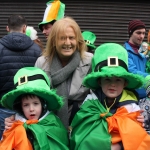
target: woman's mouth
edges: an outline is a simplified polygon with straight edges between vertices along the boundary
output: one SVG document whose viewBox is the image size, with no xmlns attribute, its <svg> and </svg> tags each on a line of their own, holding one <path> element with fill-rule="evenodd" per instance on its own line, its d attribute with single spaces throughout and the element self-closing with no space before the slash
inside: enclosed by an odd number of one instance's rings
<svg viewBox="0 0 150 150">
<path fill-rule="evenodd" d="M 64 50 L 69 50 L 73 47 L 70 46 L 68 47 L 63 47 Z"/>
</svg>

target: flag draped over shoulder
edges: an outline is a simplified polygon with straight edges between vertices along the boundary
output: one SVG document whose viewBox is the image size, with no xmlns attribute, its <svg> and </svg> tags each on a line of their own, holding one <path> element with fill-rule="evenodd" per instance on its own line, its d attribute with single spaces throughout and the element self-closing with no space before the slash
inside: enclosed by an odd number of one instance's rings
<svg viewBox="0 0 150 150">
<path fill-rule="evenodd" d="M 71 125 L 72 129 L 71 135 L 70 146 L 71 150 L 100 150 L 101 147 L 101 150 L 110 150 L 111 144 L 111 137 L 109 133 L 108 132 L 108 126 L 105 117 L 107 117 L 113 115 L 109 113 L 104 117 L 100 117 L 100 113 L 101 114 L 107 111 L 105 109 L 97 100 L 89 100 L 84 102 L 79 111 L 75 116 Z"/>
<path fill-rule="evenodd" d="M 86 101 L 85 101 L 80 110 L 76 115 L 71 125 L 72 127 L 71 140 L 70 144 L 71 150 L 82 150 L 84 149 L 89 150 L 93 149 L 94 150 L 110 150 L 111 148 L 111 143 L 116 143 L 122 141 L 124 148 L 124 150 L 149 150 L 150 146 L 150 137 L 141 125 L 136 119 L 139 114 L 139 112 L 135 112 L 129 113 L 128 112 L 124 107 L 119 108 L 115 114 L 113 116 L 111 113 L 107 113 L 106 109 L 105 109 L 99 101 L 100 100 L 88 100 Z"/>
<path fill-rule="evenodd" d="M 34 149 L 37 150 L 48 150 L 52 149 L 61 150 L 68 150 L 68 136 L 67 131 L 63 125 L 62 124 L 58 117 L 54 116 L 54 114 L 52 113 L 50 113 L 43 119 L 37 123 L 32 123 L 32 124 L 28 121 L 25 123 L 24 124 L 20 121 L 16 121 L 11 129 L 5 132 L 4 135 L 6 134 L 0 145 L 0 150 L 4 150 L 6 149 L 1 149 L 1 147 L 4 148 L 8 147 L 8 145 L 13 146 L 12 148 L 6 150 L 13 150 L 11 149 L 16 145 L 15 150 L 20 150 L 25 148 L 27 150 L 32 150 L 32 147 L 27 138 L 25 130 L 30 130 L 32 133 L 34 137 L 34 143 L 33 141 Z M 23 146 L 23 148 L 18 145 L 18 142 Z M 25 140 L 27 147 L 25 147 L 24 142 Z M 11 144 L 9 139 L 12 139 Z M 24 136 L 21 134 L 24 133 Z M 18 140 L 23 139 L 20 141 Z M 28 143 L 29 145 L 29 146 L 27 145 Z"/>
<path fill-rule="evenodd" d="M 32 146 L 30 142 L 27 137 L 25 129 L 23 126 L 23 122 L 19 121 L 16 121 L 9 130 L 7 130 L 3 133 L 3 137 L 1 138 L 3 138 L 0 142 L 0 150 L 13 150 L 11 149 L 15 148 L 15 150 L 20 150 L 25 148 L 27 150 L 33 150 Z M 36 121 L 28 122 L 30 124 L 39 122 L 38 121 L 37 119 Z"/>
</svg>

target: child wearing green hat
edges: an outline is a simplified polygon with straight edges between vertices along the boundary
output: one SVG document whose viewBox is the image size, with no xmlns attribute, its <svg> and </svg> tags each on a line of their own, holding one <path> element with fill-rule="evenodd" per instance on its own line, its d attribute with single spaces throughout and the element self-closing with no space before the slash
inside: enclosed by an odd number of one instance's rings
<svg viewBox="0 0 150 150">
<path fill-rule="evenodd" d="M 138 149 L 143 150 L 148 150 L 150 146 L 150 137 L 141 125 L 138 119 L 136 119 L 140 117 L 140 107 L 136 104 L 138 103 L 138 99 L 134 90 L 135 89 L 142 86 L 144 80 L 142 76 L 136 75 L 128 72 L 128 58 L 126 50 L 120 45 L 115 43 L 107 43 L 103 44 L 97 48 L 94 55 L 92 59 L 92 72 L 85 77 L 82 83 L 87 87 L 91 89 L 91 94 L 89 94 L 85 100 L 77 113 L 74 118 L 71 124 L 72 129 L 70 137 L 70 150 L 80 150 L 84 149 L 89 150 L 119 150 L 123 149 L 136 150 Z"/>
<path fill-rule="evenodd" d="M 68 150 L 68 133 L 66 129 L 60 120 L 53 112 L 54 111 L 59 109 L 63 105 L 63 101 L 62 97 L 58 96 L 55 91 L 50 89 L 50 82 L 48 77 L 45 72 L 38 68 L 34 67 L 26 67 L 19 70 L 14 77 L 14 83 L 15 89 L 9 92 L 3 96 L 1 102 L 3 106 L 9 109 L 14 110 L 17 112 L 15 116 L 15 120 L 11 128 L 3 133 L 3 137 L 0 143 L 0 150 L 10 149 L 21 150 L 19 149 L 33 150 L 31 149 L 38 150 L 47 150 L 51 149 L 64 150 Z"/>
</svg>

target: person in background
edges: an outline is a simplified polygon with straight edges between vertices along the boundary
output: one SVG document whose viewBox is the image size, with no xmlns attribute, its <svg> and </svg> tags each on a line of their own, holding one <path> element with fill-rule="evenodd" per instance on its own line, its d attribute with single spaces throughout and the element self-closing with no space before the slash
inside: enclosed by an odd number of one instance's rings
<svg viewBox="0 0 150 150">
<path fill-rule="evenodd" d="M 26 31 L 26 35 L 30 37 L 32 41 L 33 40 L 38 46 L 39 44 L 39 48 L 40 46 L 42 53 L 44 51 L 44 47 L 42 41 L 38 38 L 37 33 L 37 32 L 34 27 L 30 26 L 27 26 Z"/>
<path fill-rule="evenodd" d="M 13 77 L 18 70 L 23 67 L 30 66 L 34 66 L 35 63 L 37 59 L 41 54 L 41 50 L 39 46 L 32 41 L 27 35 L 25 35 L 26 32 L 27 22 L 24 16 L 23 15 L 13 14 L 8 19 L 8 25 L 6 28 L 8 32 L 8 34 L 1 38 L 0 41 L 0 90 L 0 98 L 1 100 L 2 96 L 14 88 L 13 79 Z M 15 112 L 1 106 L 0 104 L 0 129 L 1 127 L 0 134 L 0 138 L 1 138 L 4 128 L 4 119 L 7 117 L 11 116 Z"/>
<path fill-rule="evenodd" d="M 61 2 L 59 1 L 61 0 L 52 0 L 46 3 L 47 7 L 46 6 L 45 12 L 43 17 L 43 21 L 42 22 L 38 24 L 40 30 L 41 30 L 45 37 L 47 39 L 51 30 L 52 27 L 56 20 L 58 20 L 64 17 L 65 8 L 65 4 Z"/>
<path fill-rule="evenodd" d="M 104 43 L 97 48 L 94 54 L 92 61 L 92 72 L 85 77 L 82 84 L 91 89 L 91 94 L 88 95 L 75 116 L 71 124 L 72 129 L 71 134 L 70 145 L 71 150 L 81 150 L 85 149 L 88 150 L 120 150 L 125 149 L 136 150 L 137 148 L 141 150 L 149 150 L 150 146 L 150 137 L 144 129 L 141 123 L 137 119 L 141 116 L 140 112 L 140 108 L 138 105 L 138 98 L 134 89 L 135 89 L 143 85 L 144 81 L 144 77 L 140 75 L 134 74 L 128 72 L 128 56 L 127 52 L 124 47 L 118 44 L 114 43 Z"/>
<path fill-rule="evenodd" d="M 144 39 L 146 31 L 146 27 L 144 23 L 140 20 L 131 20 L 128 25 L 128 28 L 129 40 L 125 42 L 124 46 L 128 53 L 128 61 L 129 65 L 128 66 L 129 72 L 136 74 L 139 74 L 145 77 L 148 75 L 149 75 L 146 71 L 146 65 L 147 59 L 143 54 L 138 52 L 141 45 Z M 146 92 L 144 88 L 140 88 L 136 90 L 138 93 L 140 98 L 142 98 L 146 97 Z"/>
<path fill-rule="evenodd" d="M 150 135 L 150 76 L 148 76 L 150 75 L 146 76 L 144 85 L 142 86 L 145 88 L 146 92 L 146 98 L 140 99 L 139 101 L 139 105 L 142 110 L 144 110 L 142 113 L 142 114 L 144 117 L 145 122 L 144 120 L 145 124 L 145 129 Z"/>
<path fill-rule="evenodd" d="M 138 51 L 140 53 L 144 53 L 142 54 L 147 55 L 148 51 L 148 46 L 149 46 L 147 42 L 142 42 Z"/>
<path fill-rule="evenodd" d="M 85 42 L 87 46 L 87 51 L 91 53 L 95 53 L 94 52 L 96 48 L 96 46 L 94 45 L 96 38 L 96 36 L 93 32 L 89 31 L 85 31 L 81 33 L 83 34 L 82 35 Z"/>
<path fill-rule="evenodd" d="M 24 67 L 18 71 L 14 77 L 14 85 L 16 88 L 11 91 L 7 93 L 3 96 L 1 101 L 3 106 L 9 109 L 15 110 L 17 113 L 15 116 L 15 120 L 10 130 L 6 130 L 3 134 L 3 138 L 0 143 L 0 150 L 7 150 L 5 149 L 13 150 L 11 149 L 20 150 L 26 149 L 29 150 L 33 149 L 36 150 L 48 150 L 52 149 L 63 150 L 69 150 L 68 145 L 69 144 L 68 139 L 68 133 L 66 129 L 60 120 L 53 112 L 63 106 L 63 101 L 62 97 L 58 96 L 55 91 L 50 89 L 50 82 L 48 77 L 44 71 L 38 68 L 34 67 Z"/>
</svg>

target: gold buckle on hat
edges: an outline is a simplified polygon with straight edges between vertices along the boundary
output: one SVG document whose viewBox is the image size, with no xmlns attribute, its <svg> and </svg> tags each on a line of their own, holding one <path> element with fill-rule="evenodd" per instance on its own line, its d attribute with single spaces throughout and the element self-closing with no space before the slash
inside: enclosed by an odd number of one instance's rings
<svg viewBox="0 0 150 150">
<path fill-rule="evenodd" d="M 119 66 L 119 64 L 118 57 L 108 57 L 107 61 L 107 65 L 110 67 L 114 67 Z"/>
<path fill-rule="evenodd" d="M 27 83 L 28 81 L 27 75 L 25 75 L 23 76 L 18 78 L 18 86 L 22 85 Z"/>
</svg>

